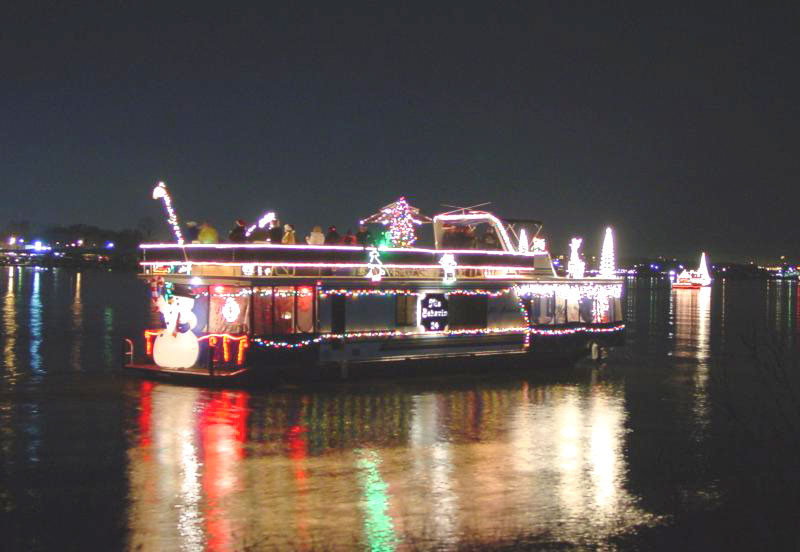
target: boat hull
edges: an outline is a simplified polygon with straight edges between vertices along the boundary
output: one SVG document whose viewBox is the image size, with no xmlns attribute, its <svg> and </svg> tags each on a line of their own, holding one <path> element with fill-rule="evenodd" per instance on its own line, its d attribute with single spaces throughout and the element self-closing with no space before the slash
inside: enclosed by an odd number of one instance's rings
<svg viewBox="0 0 800 552">
<path fill-rule="evenodd" d="M 573 325 L 557 329 L 568 333 L 531 335 L 527 342 L 524 335 L 467 337 L 456 344 L 450 337 L 445 345 L 429 339 L 424 345 L 413 339 L 391 340 L 369 340 L 320 344 L 301 349 L 255 349 L 250 352 L 246 366 L 236 368 L 222 367 L 211 369 L 202 366 L 180 369 L 163 368 L 151 363 L 127 363 L 122 365 L 127 373 L 142 377 L 189 384 L 234 386 L 268 384 L 287 381 L 296 383 L 350 379 L 429 377 L 455 373 L 487 375 L 508 370 L 525 370 L 557 366 L 567 366 L 590 354 L 594 345 L 605 351 L 625 343 L 624 327 L 598 326 L 590 328 Z"/>
</svg>

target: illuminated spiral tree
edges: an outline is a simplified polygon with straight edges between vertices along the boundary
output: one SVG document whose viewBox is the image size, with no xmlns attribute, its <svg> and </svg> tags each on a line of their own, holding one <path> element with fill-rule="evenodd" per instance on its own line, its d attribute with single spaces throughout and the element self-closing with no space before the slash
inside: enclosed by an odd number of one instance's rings
<svg viewBox="0 0 800 552">
<path fill-rule="evenodd" d="M 606 231 L 601 253 L 600 269 L 599 272 L 600 277 L 611 278 L 615 276 L 615 256 L 612 230 L 609 226 Z"/>
</svg>

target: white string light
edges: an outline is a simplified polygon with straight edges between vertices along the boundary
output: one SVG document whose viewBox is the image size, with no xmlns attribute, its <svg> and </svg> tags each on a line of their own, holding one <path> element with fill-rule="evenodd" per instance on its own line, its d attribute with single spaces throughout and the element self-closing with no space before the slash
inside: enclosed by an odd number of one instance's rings
<svg viewBox="0 0 800 552">
<path fill-rule="evenodd" d="M 174 233 L 178 244 L 183 245 L 184 241 L 179 225 L 177 216 L 172 206 L 172 201 L 164 182 L 160 182 L 153 190 L 152 196 L 154 200 L 162 199 L 164 203 L 168 216 L 167 220 Z"/>
<path fill-rule="evenodd" d="M 613 278 L 615 271 L 615 254 L 612 230 L 609 226 L 606 231 L 601 253 L 599 276 L 603 278 Z"/>
</svg>

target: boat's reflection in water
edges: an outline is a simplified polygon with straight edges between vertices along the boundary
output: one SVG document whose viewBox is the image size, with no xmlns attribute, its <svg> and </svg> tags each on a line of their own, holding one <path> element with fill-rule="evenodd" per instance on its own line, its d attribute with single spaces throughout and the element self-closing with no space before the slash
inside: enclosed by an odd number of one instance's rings
<svg viewBox="0 0 800 552">
<path fill-rule="evenodd" d="M 649 519 L 626 491 L 626 469 L 624 457 L 625 407 L 621 385 L 611 383 L 542 385 L 534 387 L 523 381 L 481 390 L 450 389 L 422 394 L 384 389 L 375 393 L 340 389 L 308 395 L 195 389 L 137 381 L 129 391 L 137 411 L 131 418 L 129 461 L 131 547 L 145 549 L 230 550 L 249 546 L 287 549 L 357 547 L 375 549 L 402 548 L 409 543 L 445 546 L 467 538 L 469 542 L 493 541 L 522 534 L 542 534 L 548 539 L 585 543 L 601 539 Z"/>
<path fill-rule="evenodd" d="M 696 425 L 694 439 L 699 442 L 705 439 L 710 419 L 710 401 L 708 388 L 710 372 L 711 287 L 704 287 L 698 290 L 672 290 L 672 299 L 676 305 L 675 310 L 674 356 L 678 359 L 676 366 L 681 372 L 686 371 L 691 379 L 694 390 L 692 412 Z"/>
</svg>

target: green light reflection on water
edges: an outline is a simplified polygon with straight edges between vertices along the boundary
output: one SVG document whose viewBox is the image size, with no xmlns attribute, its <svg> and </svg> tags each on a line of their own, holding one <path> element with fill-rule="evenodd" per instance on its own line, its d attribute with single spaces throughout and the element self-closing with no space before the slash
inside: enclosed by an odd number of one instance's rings
<svg viewBox="0 0 800 552">
<path fill-rule="evenodd" d="M 363 489 L 364 497 L 362 502 L 365 512 L 364 527 L 368 550 L 378 552 L 395 550 L 397 539 L 392 518 L 388 513 L 389 500 L 387 483 L 382 479 L 379 469 L 380 457 L 377 451 L 362 449 L 358 449 L 354 451 L 358 457 L 357 466 L 360 470 L 359 479 Z"/>
<path fill-rule="evenodd" d="M 111 365 L 114 361 L 114 353 L 112 340 L 113 324 L 114 313 L 113 312 L 113 307 L 109 306 L 105 306 L 103 315 L 104 327 L 104 334 L 103 338 L 104 344 L 104 355 L 106 364 Z"/>
</svg>

